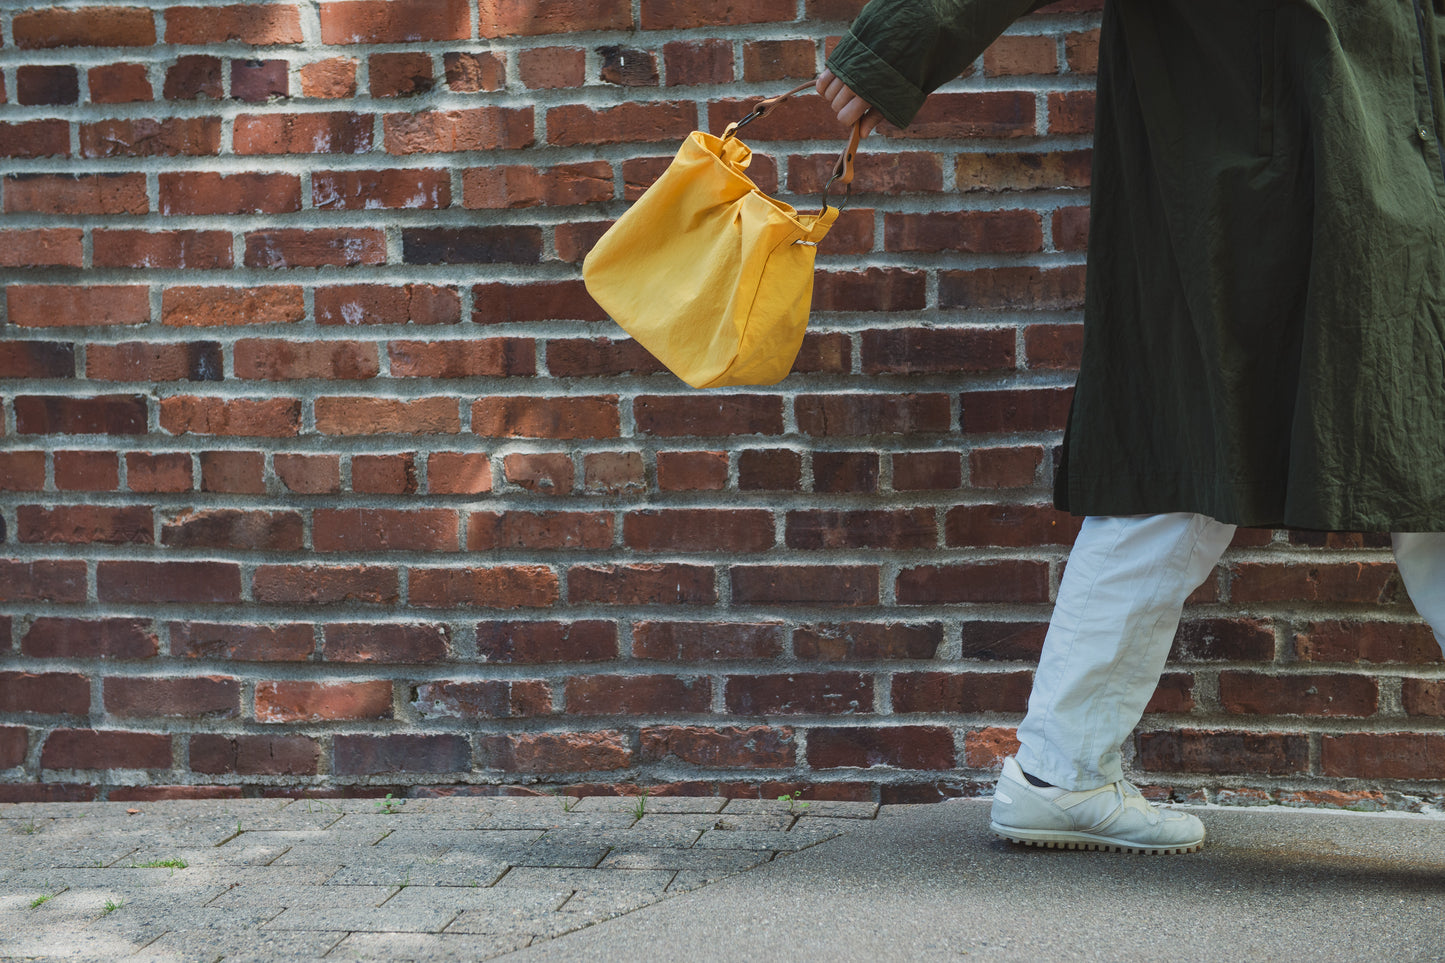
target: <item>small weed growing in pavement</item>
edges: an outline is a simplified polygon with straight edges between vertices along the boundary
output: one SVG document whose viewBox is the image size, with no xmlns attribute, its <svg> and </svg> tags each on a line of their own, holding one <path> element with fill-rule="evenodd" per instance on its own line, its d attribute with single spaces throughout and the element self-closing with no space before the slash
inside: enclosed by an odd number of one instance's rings
<svg viewBox="0 0 1445 963">
<path fill-rule="evenodd" d="M 102 911 L 102 916 L 105 916 L 121 908 L 123 904 L 108 899 Z"/>
<path fill-rule="evenodd" d="M 30 902 L 29 906 L 33 909 L 38 907 L 53 898 L 53 894 L 48 894 L 36 898 Z"/>
<path fill-rule="evenodd" d="M 809 807 L 810 803 L 800 799 L 802 790 L 798 789 L 789 794 L 783 794 L 778 797 L 778 802 L 786 802 L 789 807 L 789 813 L 794 814 Z"/>
<path fill-rule="evenodd" d="M 392 793 L 388 793 L 384 799 L 380 800 L 376 800 L 375 805 L 379 813 L 388 814 L 395 814 L 401 812 L 401 808 L 405 805 L 405 800 L 401 799 L 395 799 Z"/>
<path fill-rule="evenodd" d="M 19 830 L 20 833 L 29 835 L 37 832 L 37 828 L 34 818 L 32 817 L 27 824 L 22 825 Z"/>
<path fill-rule="evenodd" d="M 134 864 L 133 868 L 153 868 L 184 869 L 188 867 L 188 863 L 185 859 L 177 857 L 168 859 L 150 861 L 138 864 Z"/>
<path fill-rule="evenodd" d="M 637 797 L 637 801 L 632 810 L 635 817 L 640 819 L 645 815 L 647 799 L 650 791 L 644 788 L 641 794 Z"/>
<path fill-rule="evenodd" d="M 410 885 L 410 879 L 409 874 L 402 878 L 398 884 L 399 888 L 404 890 L 406 888 Z"/>
</svg>

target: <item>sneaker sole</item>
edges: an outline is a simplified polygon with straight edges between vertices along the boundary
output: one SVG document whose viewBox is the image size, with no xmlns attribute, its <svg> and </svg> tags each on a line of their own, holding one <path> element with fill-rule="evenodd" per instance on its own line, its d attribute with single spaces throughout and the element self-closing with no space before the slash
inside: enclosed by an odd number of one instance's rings
<svg viewBox="0 0 1445 963">
<path fill-rule="evenodd" d="M 1131 843 L 1112 838 L 1085 833 L 1023 830 L 991 823 L 990 828 L 999 837 L 1009 842 L 1027 846 L 1056 849 L 1115 852 L 1151 855 L 1167 855 L 1195 853 L 1202 850 L 1204 840 L 1161 846 L 1155 846 Z"/>
</svg>

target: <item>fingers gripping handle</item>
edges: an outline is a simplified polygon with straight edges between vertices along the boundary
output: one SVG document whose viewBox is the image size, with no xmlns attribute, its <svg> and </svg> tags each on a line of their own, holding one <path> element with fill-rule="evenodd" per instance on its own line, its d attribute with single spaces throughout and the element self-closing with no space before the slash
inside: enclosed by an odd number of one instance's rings
<svg viewBox="0 0 1445 963">
<path fill-rule="evenodd" d="M 871 108 L 853 125 L 848 143 L 838 158 L 823 191 L 823 207 L 827 208 L 828 196 L 835 183 L 842 183 L 851 193 L 851 186 L 854 176 L 854 159 L 861 143 L 863 121 L 871 112 Z M 749 114 L 726 128 L 723 137 L 724 141 L 735 136 L 738 130 L 747 124 L 766 116 L 776 107 L 791 97 L 814 86 L 814 81 L 808 81 L 782 94 L 760 101 Z"/>
</svg>

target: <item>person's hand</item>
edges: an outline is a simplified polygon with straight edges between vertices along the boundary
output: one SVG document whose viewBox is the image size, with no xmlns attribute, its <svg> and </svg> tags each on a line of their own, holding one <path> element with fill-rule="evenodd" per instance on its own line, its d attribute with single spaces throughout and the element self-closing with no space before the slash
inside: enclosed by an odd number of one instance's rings
<svg viewBox="0 0 1445 963">
<path fill-rule="evenodd" d="M 883 119 L 880 113 L 848 87 L 829 70 L 825 68 L 817 79 L 815 86 L 819 94 L 828 100 L 843 125 L 850 127 L 862 118 L 862 136 L 867 136 Z"/>
</svg>

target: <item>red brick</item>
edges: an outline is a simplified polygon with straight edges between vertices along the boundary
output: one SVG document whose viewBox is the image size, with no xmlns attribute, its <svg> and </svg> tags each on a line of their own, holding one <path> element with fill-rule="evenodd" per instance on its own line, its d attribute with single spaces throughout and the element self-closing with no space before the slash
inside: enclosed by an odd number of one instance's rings
<svg viewBox="0 0 1445 963">
<path fill-rule="evenodd" d="M 289 491 L 299 494 L 332 494 L 341 491 L 340 470 L 340 456 L 334 455 L 278 454 L 273 455 L 273 467 L 276 475 Z"/>
<path fill-rule="evenodd" d="M 311 624 L 289 623 L 270 625 L 187 622 L 172 622 L 168 624 L 170 640 L 169 655 L 195 659 L 219 659 L 256 662 L 302 662 L 310 660 L 314 647 L 314 630 Z"/>
<path fill-rule="evenodd" d="M 444 680 L 417 685 L 413 690 L 414 697 L 411 704 L 421 719 L 450 718 L 475 719 L 520 718 L 548 715 L 552 713 L 552 689 L 548 682 L 537 680 L 492 680 L 471 682 Z"/>
<path fill-rule="evenodd" d="M 961 428 L 966 434 L 1011 433 L 1061 430 L 1065 425 L 1072 397 L 1072 388 L 1024 388 L 1018 389 L 984 390 L 965 392 L 961 397 Z"/>
<path fill-rule="evenodd" d="M 486 437 L 515 438 L 585 439 L 619 437 L 620 422 L 617 395 L 588 398 L 488 397 L 477 400 L 472 407 L 472 431 Z"/>
<path fill-rule="evenodd" d="M 277 723 L 385 719 L 393 718 L 392 682 L 385 680 L 350 682 L 322 682 L 283 680 L 256 683 L 254 697 L 254 718 L 259 723 Z"/>
<path fill-rule="evenodd" d="M 1138 736 L 1137 764 L 1144 770 L 1165 772 L 1240 773 L 1279 775 L 1307 772 L 1309 764 L 1308 738 L 1304 735 L 1268 732 L 1244 732 L 1187 729 L 1170 731 L 1141 732 Z"/>
<path fill-rule="evenodd" d="M 301 289 L 294 286 L 267 286 L 247 288 L 168 286 L 163 294 L 162 319 L 166 326 L 217 326 L 291 323 L 303 320 L 305 313 Z"/>
<path fill-rule="evenodd" d="M 748 659 L 776 659 L 782 654 L 783 626 L 779 623 L 743 623 L 665 622 L 648 621 L 633 624 L 633 653 L 634 658 L 678 662 Z"/>
<path fill-rule="evenodd" d="M 481 226 L 477 227 L 407 228 L 402 230 L 402 249 L 404 263 L 430 265 L 453 264 L 535 264 L 541 259 L 542 233 L 540 226 Z"/>
<path fill-rule="evenodd" d="M 940 623 L 925 624 L 845 622 L 841 623 L 805 625 L 794 629 L 792 635 L 794 656 L 800 660 L 819 661 L 884 660 L 901 659 L 933 659 L 943 641 L 943 629 Z"/>
<path fill-rule="evenodd" d="M 962 472 L 960 456 L 955 452 L 916 452 L 912 453 L 896 453 L 891 456 L 892 472 L 892 487 L 894 491 L 928 491 L 953 490 L 962 487 Z"/>
<path fill-rule="evenodd" d="M 246 266 L 265 268 L 309 268 L 335 266 L 380 265 L 387 261 L 385 236 L 380 229 L 351 229 L 312 230 L 286 229 L 247 233 L 244 259 Z"/>
<path fill-rule="evenodd" d="M 1000 37 L 984 53 L 984 72 L 990 76 L 1011 76 L 1037 74 L 1053 74 L 1059 71 L 1057 41 L 1055 35 L 1008 36 Z"/>
<path fill-rule="evenodd" d="M 906 130 L 902 131 L 887 126 L 889 137 L 910 139 L 957 138 L 1008 139 L 1034 136 L 1038 134 L 1034 91 L 1008 90 L 998 91 L 936 94 L 930 97 Z"/>
<path fill-rule="evenodd" d="M 1269 621 L 1246 618 L 1189 620 L 1182 622 L 1176 635 L 1169 661 L 1188 662 L 1231 661 L 1273 661 L 1275 656 L 1275 642 L 1274 631 Z"/>
<path fill-rule="evenodd" d="M 1439 780 L 1440 774 L 1439 760 L 1445 756 L 1445 736 L 1438 733 L 1357 733 L 1337 735 L 1324 735 L 1321 740 L 1321 771 L 1325 776 L 1376 779 Z"/>
<path fill-rule="evenodd" d="M 791 491 L 800 490 L 802 473 L 802 457 L 799 452 L 786 449 L 742 450 L 738 457 L 738 488 L 743 491 L 756 490 Z"/>
<path fill-rule="evenodd" d="M 1090 219 L 1088 207 L 1078 206 L 1056 209 L 1051 217 L 1051 231 L 1054 249 L 1061 251 L 1087 251 Z"/>
<path fill-rule="evenodd" d="M 84 715 L 90 712 L 90 683 L 85 675 L 65 672 L 33 673 L 0 671 L 0 712 L 15 713 Z"/>
<path fill-rule="evenodd" d="M 611 200 L 613 196 L 613 170 L 610 163 L 602 160 L 554 166 L 545 170 L 519 164 L 467 169 L 463 173 L 463 206 L 474 209 L 501 209 L 530 207 L 543 205 L 554 207 L 595 203 Z"/>
<path fill-rule="evenodd" d="M 639 759 L 645 762 L 665 763 L 673 762 L 710 769 L 723 768 L 787 768 L 796 765 L 796 742 L 791 727 L 774 728 L 766 726 L 708 728 L 677 726 L 644 727 L 640 733 Z"/>
<path fill-rule="evenodd" d="M 1030 547 L 1043 544 L 1071 545 L 1077 535 L 1082 519 L 1057 510 L 1047 505 L 987 504 L 956 506 L 945 515 L 945 544 L 949 547 L 1001 546 L 1010 547 Z"/>
<path fill-rule="evenodd" d="M 324 657 L 328 662 L 420 664 L 444 660 L 449 656 L 450 634 L 447 625 L 419 623 L 337 623 L 326 625 L 324 635 Z"/>
<path fill-rule="evenodd" d="M 109 677 L 103 681 L 103 695 L 105 710 L 113 716 L 127 718 L 175 717 L 196 719 L 203 718 L 231 718 L 240 714 L 240 682 L 234 678 L 218 676 L 197 676 L 182 678 Z"/>
<path fill-rule="evenodd" d="M 1391 562 L 1371 563 L 1306 564 L 1268 563 L 1238 563 L 1230 567 L 1230 598 L 1237 602 L 1282 601 L 1325 601 L 1333 603 L 1379 603 L 1392 601 L 1397 579 L 1396 568 Z"/>
<path fill-rule="evenodd" d="M 177 231 L 105 230 L 98 229 L 93 232 L 93 263 L 94 267 L 220 269 L 233 267 L 231 233 L 223 231 Z"/>
<path fill-rule="evenodd" d="M 69 123 L 62 120 L 38 120 L 18 123 L 0 122 L 0 157 L 30 158 L 56 156 L 70 157 Z"/>
<path fill-rule="evenodd" d="M 1015 488 L 1032 486 L 1037 483 L 1039 469 L 1043 462 L 1044 452 L 1040 446 L 977 448 L 969 453 L 969 481 L 971 486 L 977 488 Z"/>
<path fill-rule="evenodd" d="M 47 214 L 145 214 L 149 209 L 144 173 L 112 173 L 108 174 L 14 174 L 4 178 L 4 210 L 8 213 L 29 212 Z"/>
<path fill-rule="evenodd" d="M 373 378 L 379 373 L 377 346 L 372 342 L 329 340 L 317 342 L 301 342 L 279 339 L 244 339 L 235 342 L 233 349 L 233 367 L 235 378 L 280 381 L 313 379 L 338 380 Z"/>
<path fill-rule="evenodd" d="M 318 772 L 321 749 L 316 739 L 308 736 L 291 736 L 196 734 L 189 738 L 189 767 L 193 772 L 211 774 L 266 775 L 313 775 Z"/>
<path fill-rule="evenodd" d="M 614 527 L 612 514 L 602 512 L 546 512 L 534 513 L 510 510 L 490 512 L 472 512 L 468 518 L 467 545 L 469 551 L 491 551 L 511 549 L 608 549 L 614 545 Z"/>
<path fill-rule="evenodd" d="M 23 105 L 68 105 L 77 103 L 79 96 L 78 71 L 73 65 L 24 65 L 16 68 L 16 103 Z"/>
<path fill-rule="evenodd" d="M 220 57 L 209 55 L 182 55 L 167 69 L 163 87 L 163 97 L 167 100 L 195 100 L 203 97 L 219 101 L 224 94 L 223 62 Z"/>
<path fill-rule="evenodd" d="M 934 510 L 930 508 L 917 509 L 840 511 L 832 510 L 788 511 L 786 519 L 786 543 L 789 548 L 813 550 L 867 548 L 895 550 L 933 548 L 938 545 Z"/>
<path fill-rule="evenodd" d="M 1008 602 L 1027 603 L 1048 601 L 1048 567 L 1046 563 L 1026 560 L 1003 561 L 946 565 L 928 565 L 904 569 L 898 576 L 896 592 L 899 604 L 949 604 L 979 602 Z"/>
<path fill-rule="evenodd" d="M 102 602 L 139 603 L 235 603 L 240 601 L 241 589 L 240 566 L 234 563 L 198 561 L 157 562 L 151 561 L 113 561 L 101 560 L 96 565 L 97 599 Z"/>
<path fill-rule="evenodd" d="M 881 766 L 913 770 L 952 770 L 957 763 L 952 734 L 948 728 L 940 726 L 890 726 L 885 728 L 861 727 L 814 727 L 808 734 L 807 764 L 815 769 L 853 767 L 868 769 Z"/>
<path fill-rule="evenodd" d="M 291 4 L 273 3 L 262 4 L 244 3 L 218 7 L 171 7 L 166 10 L 165 42 L 169 44 L 204 45 L 234 41 L 250 46 L 264 46 L 298 44 L 303 42 L 299 8 Z"/>
<path fill-rule="evenodd" d="M 607 315 L 586 292 L 582 281 L 562 281 L 531 284 L 481 284 L 473 286 L 474 305 L 471 321 L 481 324 L 495 324 L 566 320 L 606 322 Z"/>
<path fill-rule="evenodd" d="M 960 153 L 956 160 L 956 180 L 959 190 L 965 192 L 1010 192 L 1046 189 L 1085 188 L 1090 184 L 1092 154 L 1090 150 L 1048 152 Z"/>
<path fill-rule="evenodd" d="M 39 49 L 61 47 L 103 47 L 152 46 L 157 40 L 153 11 L 138 7 L 116 6 L 93 6 L 83 9 L 52 8 L 15 13 L 12 27 L 15 44 L 22 49 Z"/>
<path fill-rule="evenodd" d="M 352 490 L 359 493 L 382 494 L 413 494 L 418 490 L 414 452 L 395 455 L 354 455 L 351 460 L 351 472 Z"/>
<path fill-rule="evenodd" d="M 492 490 L 492 476 L 489 457 L 484 454 L 474 454 L 458 452 L 433 452 L 428 455 L 427 464 L 428 490 L 433 494 L 481 494 Z"/>
<path fill-rule="evenodd" d="M 548 567 L 537 565 L 517 565 L 486 568 L 410 568 L 409 600 L 413 606 L 453 608 L 461 606 L 502 609 L 550 607 L 558 601 L 559 583 L 556 574 Z"/>
<path fill-rule="evenodd" d="M 922 310 L 927 306 L 927 282 L 924 272 L 890 268 L 875 268 L 853 272 L 817 272 L 811 308 L 816 312 L 842 311 L 847 312 L 895 312 Z"/>
<path fill-rule="evenodd" d="M 764 82 L 790 79 L 810 79 L 817 74 L 816 58 L 817 44 L 813 39 L 803 40 L 769 40 L 748 42 L 743 45 L 743 80 L 750 82 Z"/>
<path fill-rule="evenodd" d="M 237 494 L 263 494 L 266 490 L 264 453 L 259 451 L 207 451 L 200 453 L 201 491 Z"/>
<path fill-rule="evenodd" d="M 102 544 L 153 544 L 153 522 L 151 508 L 143 506 L 98 506 L 68 505 L 49 508 L 37 505 L 21 505 L 16 508 L 16 537 L 23 543 Z"/>
<path fill-rule="evenodd" d="M 631 676 L 588 675 L 567 677 L 565 684 L 566 711 L 570 716 L 609 715 L 672 715 L 707 713 L 711 702 L 711 680 L 706 677 L 680 677 L 668 675 L 647 674 Z"/>
<path fill-rule="evenodd" d="M 652 102 L 648 103 L 628 103 L 608 108 L 595 109 L 584 105 L 563 105 L 548 109 L 546 117 L 549 144 L 555 147 L 584 146 L 630 143 L 680 142 L 698 127 L 697 105 L 689 102 Z"/>
<path fill-rule="evenodd" d="M 524 338 L 482 338 L 478 339 L 442 341 L 392 341 L 388 349 L 391 376 L 398 377 L 457 378 L 498 377 L 536 374 L 535 341 Z"/>
<path fill-rule="evenodd" d="M 384 143 L 388 153 L 399 155 L 423 153 L 485 151 L 503 149 L 522 149 L 533 146 L 535 139 L 533 110 L 529 108 L 478 107 L 469 109 L 386 114 L 383 119 Z"/>
<path fill-rule="evenodd" d="M 1078 90 L 1076 91 L 1053 92 L 1048 95 L 1048 129 L 1050 134 L 1070 134 L 1083 135 L 1090 134 L 1094 131 L 1095 92 L 1091 90 Z"/>
<path fill-rule="evenodd" d="M 7 451 L 0 453 L 0 491 L 42 491 L 45 486 L 45 451 Z"/>
<path fill-rule="evenodd" d="M 1445 682 L 1437 680 L 1409 678 L 1402 680 L 1402 703 L 1408 716 L 1445 717 Z"/>
<path fill-rule="evenodd" d="M 1083 305 L 1084 273 L 1082 268 L 1070 266 L 1057 268 L 1005 267 L 966 271 L 940 271 L 938 275 L 939 308 L 990 311 L 1055 311 L 1076 310 Z"/>
<path fill-rule="evenodd" d="M 621 494 L 635 494 L 646 490 L 646 484 L 641 452 L 588 452 L 583 455 L 583 483 L 585 491 L 592 493 Z"/>
<path fill-rule="evenodd" d="M 263 173 L 161 172 L 159 176 L 160 214 L 171 215 L 277 214 L 295 212 L 301 209 L 300 179 L 298 175 L 286 173 Z"/>
<path fill-rule="evenodd" d="M 14 379 L 73 378 L 76 374 L 74 345 L 66 342 L 24 340 L 20 341 L 0 341 L 0 379 Z"/>
<path fill-rule="evenodd" d="M 603 83 L 632 87 L 658 87 L 660 80 L 656 54 L 648 50 L 617 45 L 607 45 L 597 48 L 601 63 L 599 75 Z"/>
<path fill-rule="evenodd" d="M 0 768 L 13 768 L 24 764 L 28 754 L 29 732 L 28 728 L 17 726 L 0 726 Z M 20 801 L 13 796 L 8 798 L 0 797 L 7 801 Z M 23 787 L 15 787 L 7 792 L 15 793 Z M 36 785 L 36 789 L 42 788 Z"/>
<path fill-rule="evenodd" d="M 302 88 L 302 96 L 327 99 L 340 99 L 353 97 L 356 92 L 356 61 L 345 57 L 336 57 L 305 65 L 299 71 Z"/>
<path fill-rule="evenodd" d="M 634 416 L 639 430 L 646 434 L 667 437 L 714 437 L 753 434 L 775 435 L 783 433 L 782 399 L 776 396 L 750 395 L 665 395 L 661 396 L 638 396 L 633 403 Z"/>
<path fill-rule="evenodd" d="M 125 103 L 151 101 L 153 94 L 144 63 L 114 63 L 90 67 L 87 73 L 90 102 L 98 104 Z"/>
<path fill-rule="evenodd" d="M 864 374 L 920 374 L 1001 371 L 1013 369 L 1016 363 L 1014 346 L 1016 334 L 1014 328 L 907 328 L 864 331 L 862 337 L 862 361 Z"/>
<path fill-rule="evenodd" d="M 382 285 L 355 285 L 317 288 L 315 294 L 317 323 L 322 325 L 361 324 L 452 324 L 460 322 L 460 299 L 456 291 L 450 288 L 418 284 L 394 287 Z"/>
<path fill-rule="evenodd" d="M 503 89 L 506 83 L 506 70 L 504 58 L 496 53 L 484 52 L 449 52 L 444 54 L 443 61 L 447 86 L 451 91 L 460 93 L 491 92 Z"/>
<path fill-rule="evenodd" d="M 143 285 L 96 285 L 85 287 L 61 285 L 11 285 L 6 290 L 9 320 L 13 324 L 25 327 L 132 325 L 146 324 L 150 319 L 149 289 Z"/>
<path fill-rule="evenodd" d="M 1096 30 L 1067 34 L 1064 41 L 1069 72 L 1087 74 L 1097 73 L 1100 30 Z"/>
<path fill-rule="evenodd" d="M 80 156 L 89 158 L 201 156 L 215 155 L 220 152 L 221 136 L 221 120 L 217 117 L 192 117 L 186 118 L 115 120 L 79 124 Z"/>
<path fill-rule="evenodd" d="M 231 98 L 248 103 L 262 103 L 289 96 L 288 62 L 280 59 L 266 60 L 233 60 L 231 62 Z"/>
<path fill-rule="evenodd" d="M 827 395 L 799 395 L 794 402 L 799 429 L 805 434 L 826 437 L 849 436 L 868 436 L 882 434 L 912 434 L 920 432 L 943 432 L 950 428 L 949 396 L 941 394 L 890 395 L 880 394 L 831 394 Z"/>
<path fill-rule="evenodd" d="M 619 653 L 616 623 L 609 621 L 592 620 L 568 623 L 501 621 L 480 623 L 477 627 L 477 657 L 487 663 L 506 664 L 609 661 L 617 658 Z"/>
<path fill-rule="evenodd" d="M 825 672 L 788 675 L 730 675 L 726 679 L 725 701 L 728 713 L 751 716 L 837 714 L 871 713 L 874 709 L 873 682 L 867 675 L 851 672 Z"/>
<path fill-rule="evenodd" d="M 119 459 L 113 451 L 57 451 L 53 454 L 55 483 L 59 491 L 115 491 L 119 484 Z"/>
<path fill-rule="evenodd" d="M 571 455 L 564 453 L 512 453 L 504 456 L 503 462 L 506 479 L 510 484 L 519 486 L 535 494 L 552 495 L 568 495 L 573 491 L 575 471 Z"/>
<path fill-rule="evenodd" d="M 58 560 L 18 561 L 13 560 L 0 560 L 0 597 L 10 602 L 44 601 L 62 603 L 78 603 L 85 601 L 86 587 L 86 565 L 84 561 Z"/>
<path fill-rule="evenodd" d="M 713 605 L 717 600 L 715 573 L 710 566 L 675 564 L 635 564 L 631 565 L 581 565 L 570 567 L 568 574 L 568 601 L 573 604 L 590 603 L 632 605 L 670 604 L 697 605 Z"/>
<path fill-rule="evenodd" d="M 374 170 L 319 171 L 312 174 L 312 206 L 318 209 L 343 210 L 403 209 L 442 209 L 451 205 L 450 173 L 443 169 L 390 169 Z"/>
<path fill-rule="evenodd" d="M 369 115 L 340 111 L 297 114 L 241 114 L 234 120 L 233 149 L 239 155 L 266 155 L 322 153 L 362 154 L 373 149 L 372 119 Z"/>
<path fill-rule="evenodd" d="M 301 406 L 297 399 L 277 398 L 259 400 L 215 398 L 178 395 L 161 399 L 160 427 L 172 435 L 192 434 L 243 437 L 295 437 L 300 431 Z"/>
<path fill-rule="evenodd" d="M 431 735 L 401 734 L 397 735 L 348 735 L 335 737 L 333 752 L 333 771 L 339 774 L 388 774 L 402 772 L 470 772 L 472 768 L 470 744 L 465 736 L 446 734 Z"/>
<path fill-rule="evenodd" d="M 726 488 L 728 480 L 728 453 L 724 451 L 675 451 L 671 452 L 658 452 L 656 458 L 658 486 L 659 491 L 720 491 Z"/>
<path fill-rule="evenodd" d="M 316 509 L 313 514 L 312 545 L 317 552 L 336 551 L 372 553 L 389 551 L 446 552 L 459 551 L 458 514 L 453 509 L 430 509 L 402 510 L 378 509 Z"/>
<path fill-rule="evenodd" d="M 32 658 L 126 659 L 143 659 L 157 656 L 159 649 L 159 641 L 150 620 L 115 618 L 89 620 L 39 616 L 22 637 L 21 653 Z"/>
<path fill-rule="evenodd" d="M 240 550 L 300 551 L 304 546 L 303 518 L 298 511 L 253 511 L 217 508 L 187 510 L 166 520 L 162 528 L 161 544 L 175 548 L 214 548 Z"/>
<path fill-rule="evenodd" d="M 0 268 L 65 267 L 80 267 L 82 262 L 82 246 L 83 232 L 78 229 L 26 229 L 0 231 Z"/>
<path fill-rule="evenodd" d="M 812 456 L 813 478 L 812 491 L 820 493 L 842 494 L 851 493 L 873 493 L 878 491 L 881 460 L 877 452 L 847 452 L 817 451 Z"/>
<path fill-rule="evenodd" d="M 320 397 L 314 401 L 316 431 L 330 435 L 426 434 L 457 434 L 460 430 L 460 416 L 455 397 L 440 397 L 409 400 L 351 397 Z"/>
<path fill-rule="evenodd" d="M 46 738 L 40 754 L 40 768 L 45 769 L 169 769 L 172 765 L 171 738 L 168 734 L 61 728 L 53 730 Z"/>
<path fill-rule="evenodd" d="M 733 604 L 784 604 L 866 606 L 878 604 L 880 572 L 876 566 L 775 565 L 735 565 L 730 568 Z"/>
<path fill-rule="evenodd" d="M 1226 671 L 1219 674 L 1219 700 L 1226 712 L 1261 716 L 1280 715 L 1299 715 L 1315 717 L 1362 717 L 1371 715 L 1377 710 L 1379 698 L 1378 685 L 1374 679 L 1356 675 L 1328 674 L 1275 676 L 1252 672 Z"/>
<path fill-rule="evenodd" d="M 586 51 L 579 48 L 544 47 L 519 50 L 518 54 L 519 72 L 524 85 L 530 89 L 557 89 L 582 87 L 586 81 Z"/>
<path fill-rule="evenodd" d="M 222 377 L 223 359 L 219 342 L 163 343 L 137 342 L 123 342 L 115 344 L 89 344 L 86 353 L 86 377 L 92 380 L 134 382 L 201 381 L 219 381 Z"/>
<path fill-rule="evenodd" d="M 1032 672 L 1023 671 L 1004 673 L 948 672 L 901 672 L 892 676 L 892 704 L 894 713 L 964 713 L 997 712 L 1021 713 L 1025 711 L 1032 682 Z"/>
<path fill-rule="evenodd" d="M 629 512 L 624 518 L 623 541 L 627 547 L 644 552 L 704 552 L 751 553 L 765 551 L 774 546 L 775 532 L 771 511 L 760 510 L 673 509 Z"/>
<path fill-rule="evenodd" d="M 435 83 L 431 55 L 423 52 L 375 53 L 368 58 L 369 92 L 373 98 L 416 95 L 430 91 Z"/>
<path fill-rule="evenodd" d="M 293 603 L 320 605 L 353 602 L 372 604 L 395 604 L 399 599 L 399 578 L 396 568 L 370 565 L 342 566 L 262 565 L 257 567 L 252 581 L 252 597 L 256 602 Z"/>
<path fill-rule="evenodd" d="M 664 66 L 667 86 L 726 84 L 734 82 L 733 42 L 722 39 L 707 39 L 692 41 L 672 41 L 663 46 Z"/>
<path fill-rule="evenodd" d="M 324 2 L 320 5 L 321 41 L 329 45 L 348 44 L 399 43 L 466 39 L 470 34 L 469 2 L 465 0 L 358 0 L 358 2 Z"/>
<path fill-rule="evenodd" d="M 1440 648 L 1428 626 L 1417 623 L 1348 621 L 1319 621 L 1305 624 L 1294 638 L 1294 650 L 1300 660 L 1315 662 L 1351 662 L 1429 664 L 1443 661 Z"/>
<path fill-rule="evenodd" d="M 556 773 L 594 771 L 611 771 L 628 768 L 634 755 L 629 747 L 630 739 L 622 733 L 613 731 L 576 732 L 569 731 L 486 735 L 478 736 L 478 767 L 509 772 Z"/>
<path fill-rule="evenodd" d="M 1181 714 L 1191 712 L 1196 706 L 1193 695 L 1194 677 L 1191 673 L 1166 673 L 1162 676 L 1144 710 L 1145 714 Z"/>
<path fill-rule="evenodd" d="M 562 0 L 479 0 L 480 34 L 483 38 L 493 38 L 597 31 L 630 30 L 634 27 L 631 4 L 624 0 L 597 0 L 584 6 Z"/>
<path fill-rule="evenodd" d="M 932 253 L 947 252 L 974 253 L 1031 253 L 1043 250 L 1042 224 L 1037 213 L 1030 211 L 962 211 L 918 214 L 888 214 L 884 222 L 884 244 L 887 251 Z"/>
<path fill-rule="evenodd" d="M 14 397 L 13 404 L 17 433 L 24 434 L 137 435 L 146 433 L 147 401 L 143 395 L 107 395 L 79 398 L 55 396 L 21 396 Z"/>
</svg>

